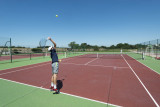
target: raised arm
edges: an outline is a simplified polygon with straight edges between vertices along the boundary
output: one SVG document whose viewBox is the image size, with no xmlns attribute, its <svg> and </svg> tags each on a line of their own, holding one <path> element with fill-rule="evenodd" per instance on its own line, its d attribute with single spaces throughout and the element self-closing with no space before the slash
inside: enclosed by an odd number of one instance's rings
<svg viewBox="0 0 160 107">
<path fill-rule="evenodd" d="M 54 44 L 54 48 L 56 48 L 56 43 L 50 38 L 52 37 L 48 37 L 48 41 L 49 40 Z"/>
</svg>

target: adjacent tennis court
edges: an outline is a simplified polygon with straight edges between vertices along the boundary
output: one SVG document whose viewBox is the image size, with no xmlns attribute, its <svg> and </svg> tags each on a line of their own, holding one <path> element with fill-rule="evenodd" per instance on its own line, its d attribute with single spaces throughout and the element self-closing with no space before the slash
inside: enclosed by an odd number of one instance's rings
<svg viewBox="0 0 160 107">
<path fill-rule="evenodd" d="M 50 86 L 51 70 L 51 63 L 50 61 L 19 67 L 3 70 L 0 71 L 1 92 L 0 92 L 3 97 L 0 100 L 1 101 L 0 106 L 10 107 L 17 106 L 56 106 L 61 107 L 70 106 L 74 106 L 78 107 L 83 106 L 90 107 L 88 106 L 97 107 L 105 107 L 118 106 L 133 107 L 137 106 L 144 107 L 155 107 L 160 105 L 160 81 L 159 74 L 126 54 L 83 54 L 80 55 L 63 59 L 60 63 L 58 79 L 57 83 L 60 90 L 60 94 L 54 94 L 49 90 Z"/>
</svg>

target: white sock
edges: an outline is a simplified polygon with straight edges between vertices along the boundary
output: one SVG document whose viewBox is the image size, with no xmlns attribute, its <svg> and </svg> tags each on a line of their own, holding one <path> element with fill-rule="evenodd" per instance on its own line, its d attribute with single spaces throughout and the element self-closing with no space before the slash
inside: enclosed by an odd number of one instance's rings
<svg viewBox="0 0 160 107">
<path fill-rule="evenodd" d="M 57 89 L 57 87 L 54 83 L 54 89 Z"/>
<path fill-rule="evenodd" d="M 54 85 L 54 83 L 52 81 L 51 84 L 52 88 Z"/>
</svg>

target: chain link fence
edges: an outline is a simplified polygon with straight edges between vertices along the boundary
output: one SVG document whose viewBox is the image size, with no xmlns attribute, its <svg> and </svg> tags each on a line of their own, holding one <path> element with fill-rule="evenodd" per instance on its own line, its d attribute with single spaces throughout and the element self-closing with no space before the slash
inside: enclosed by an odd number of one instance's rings
<svg viewBox="0 0 160 107">
<path fill-rule="evenodd" d="M 149 41 L 138 44 L 137 45 L 138 47 L 137 52 L 144 55 L 143 57 L 148 56 L 152 57 L 156 59 L 160 59 L 160 39 L 156 39 L 156 40 Z"/>
</svg>

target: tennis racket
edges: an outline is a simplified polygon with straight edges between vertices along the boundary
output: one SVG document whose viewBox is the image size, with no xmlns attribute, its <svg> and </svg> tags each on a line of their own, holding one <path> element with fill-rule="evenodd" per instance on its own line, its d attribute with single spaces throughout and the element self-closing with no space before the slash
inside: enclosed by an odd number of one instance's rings
<svg viewBox="0 0 160 107">
<path fill-rule="evenodd" d="M 42 47 L 43 57 L 45 57 L 45 51 L 47 50 L 45 50 L 47 39 L 43 38 L 39 41 L 39 45 L 41 49 Z M 46 51 L 46 55 L 47 57 L 47 53 Z"/>
<path fill-rule="evenodd" d="M 39 41 L 39 45 L 41 48 L 45 48 L 47 40 L 48 39 L 43 38 Z"/>
</svg>

